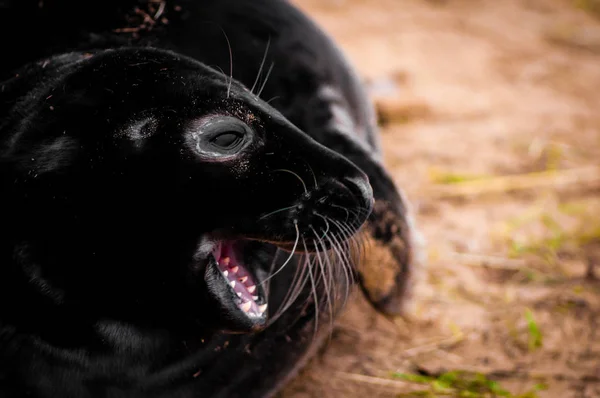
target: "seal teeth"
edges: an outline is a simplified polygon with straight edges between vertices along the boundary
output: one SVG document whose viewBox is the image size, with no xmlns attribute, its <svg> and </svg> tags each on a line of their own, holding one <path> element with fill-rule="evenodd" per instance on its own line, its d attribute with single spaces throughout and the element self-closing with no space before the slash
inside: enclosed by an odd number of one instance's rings
<svg viewBox="0 0 600 398">
<path fill-rule="evenodd" d="M 240 292 L 236 292 L 237 296 L 241 298 L 242 297 L 242 293 Z"/>
<path fill-rule="evenodd" d="M 254 285 L 250 285 L 252 286 L 247 287 L 248 292 L 250 293 L 254 293 L 256 289 L 256 286 Z"/>
<path fill-rule="evenodd" d="M 262 314 L 266 311 L 268 304 L 258 305 L 258 309 L 260 313 L 261 314 Z"/>
<path fill-rule="evenodd" d="M 234 288 L 235 288 L 236 282 L 235 281 L 231 281 L 230 284 L 231 287 Z"/>
<path fill-rule="evenodd" d="M 248 301 L 240 305 L 241 309 L 245 312 L 248 312 L 252 306 L 252 303 L 249 301 Z"/>
<path fill-rule="evenodd" d="M 227 270 L 224 270 L 223 273 L 225 277 L 227 277 L 229 273 Z"/>
<path fill-rule="evenodd" d="M 246 276 L 242 276 L 244 277 L 239 278 L 239 280 L 241 283 L 245 283 L 248 279 L 248 277 Z"/>
<path fill-rule="evenodd" d="M 231 268 L 232 273 L 234 273 L 234 274 L 238 272 L 239 268 L 238 266 L 233 266 L 235 267 Z M 230 262 L 228 261 L 226 265 Z"/>
<path fill-rule="evenodd" d="M 255 296 L 253 295 L 252 297 L 254 301 L 257 301 L 259 298 L 259 296 Z"/>
<path fill-rule="evenodd" d="M 230 261 L 230 258 L 229 257 L 225 257 L 222 259 L 222 263 L 225 265 L 229 265 Z"/>
</svg>

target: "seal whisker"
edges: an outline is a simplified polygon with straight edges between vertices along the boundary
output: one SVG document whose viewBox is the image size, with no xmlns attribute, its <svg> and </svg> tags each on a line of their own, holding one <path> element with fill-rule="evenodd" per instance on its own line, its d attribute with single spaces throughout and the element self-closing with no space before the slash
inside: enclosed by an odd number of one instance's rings
<svg viewBox="0 0 600 398">
<path fill-rule="evenodd" d="M 297 223 L 297 220 L 294 220 L 294 224 L 296 232 L 296 239 L 292 249 L 292 251 L 290 255 L 281 267 L 274 273 L 268 276 L 265 280 L 261 282 L 261 285 L 263 285 L 273 277 L 279 273 L 287 265 L 294 255 L 297 245 L 299 240 L 300 234 Z"/>
<path fill-rule="evenodd" d="M 333 271 L 330 263 L 328 269 L 324 266 L 321 258 L 318 256 L 321 271 L 324 277 L 324 281 L 325 291 L 329 316 L 329 329 L 328 339 L 331 340 L 333 333 L 333 320 L 335 316 L 335 312 L 337 312 L 337 307 L 334 311 L 334 306 L 336 302 L 335 286 L 333 276 Z M 317 242 L 313 238 L 313 243 L 318 252 L 318 246 Z M 322 241 L 318 243 L 323 246 L 324 250 L 325 250 L 324 245 Z M 322 252 L 325 254 L 326 252 Z"/>
<path fill-rule="evenodd" d="M 306 185 L 302 178 L 296 173 L 290 170 L 286 169 L 275 169 L 274 172 L 276 171 L 280 171 L 289 173 L 293 175 L 299 179 L 302 184 L 304 188 L 305 194 L 308 194 L 307 186 Z"/>
<path fill-rule="evenodd" d="M 226 76 L 226 74 L 222 68 L 218 65 L 214 65 L 215 68 L 219 70 L 222 74 Z"/>
<path fill-rule="evenodd" d="M 357 206 L 355 210 L 357 219 L 356 219 L 352 225 L 357 224 L 354 229 L 358 229 L 359 228 L 361 224 L 359 220 L 360 216 L 364 216 L 368 218 L 369 217 L 371 213 L 368 209 L 361 206 Z"/>
<path fill-rule="evenodd" d="M 230 76 L 227 93 L 227 98 L 229 99 L 233 77 L 233 70 L 232 49 L 228 38 L 224 31 L 223 32 L 227 41 L 229 53 L 230 69 Z"/>
<path fill-rule="evenodd" d="M 304 159 L 303 159 L 310 171 L 313 178 L 315 189 L 319 190 L 317 189 L 319 188 L 318 185 L 316 175 L 313 170 L 308 161 Z"/>
<path fill-rule="evenodd" d="M 276 313 L 270 317 L 269 324 L 274 323 L 282 314 L 286 312 L 295 301 L 303 290 L 308 280 L 308 275 L 306 275 L 306 270 L 310 265 L 311 256 L 306 255 L 302 257 L 303 261 L 301 266 L 297 269 L 292 282 L 291 287 L 288 291 Z"/>
<path fill-rule="evenodd" d="M 333 318 L 332 295 L 331 297 L 332 282 L 331 277 L 327 278 L 327 276 L 331 276 L 331 272 L 327 272 L 320 254 L 319 246 L 313 238 L 313 245 L 315 246 L 316 254 L 316 258 L 318 261 L 319 268 L 321 273 L 323 277 L 323 281 L 325 290 L 325 295 L 330 316 L 330 320 L 334 319 Z M 315 230 L 311 227 L 314 235 L 318 238 L 321 245 L 321 240 Z"/>
<path fill-rule="evenodd" d="M 264 54 L 259 68 L 257 76 L 251 89 L 250 92 L 253 93 L 257 83 L 260 77 L 266 59 L 270 44 L 270 40 L 271 40 L 270 36 L 269 36 Z"/>
<path fill-rule="evenodd" d="M 355 225 L 361 217 L 360 218 L 361 214 L 363 215 L 367 215 L 367 210 L 361 207 L 357 207 L 356 209 L 349 209 L 343 206 L 338 205 L 334 204 L 331 204 L 331 206 L 345 210 L 347 213 L 347 217 L 345 221 L 348 223 L 350 220 L 349 214 L 351 213 L 354 217 L 350 225 L 352 226 L 354 230 L 359 229 Z"/>
<path fill-rule="evenodd" d="M 328 220 L 335 224 L 340 231 L 340 232 L 344 231 L 343 224 L 329 217 L 326 217 L 322 215 L 317 212 L 314 212 L 314 214 L 322 218 L 325 222 L 327 226 L 327 230 L 329 230 L 329 224 Z M 355 239 L 354 234 L 351 230 L 347 229 L 346 229 L 344 234 L 343 235 L 343 241 L 347 241 Z"/>
<path fill-rule="evenodd" d="M 364 258 L 366 255 L 366 249 L 367 249 L 366 245 L 371 245 L 370 241 L 365 241 L 364 237 L 367 232 L 364 228 L 360 228 L 354 231 L 352 226 L 342 222 L 336 222 L 339 224 L 338 228 L 343 228 L 347 233 L 351 235 L 352 242 L 356 245 L 361 256 L 364 256 L 359 258 Z"/>
<path fill-rule="evenodd" d="M 359 206 L 354 209 L 350 210 L 349 211 L 350 211 L 355 215 L 365 215 L 369 212 L 363 207 Z M 331 204 L 332 207 L 335 207 L 347 210 L 348 211 L 348 210 L 346 207 L 334 204 Z"/>
<path fill-rule="evenodd" d="M 337 305 L 335 312 L 333 309 L 333 304 L 336 304 L 338 295 L 337 288 L 335 281 L 338 278 L 334 278 L 334 271 L 336 274 L 340 268 L 336 266 L 336 262 L 332 262 L 331 257 L 332 251 L 327 249 L 326 245 L 322 238 L 327 235 L 326 233 L 323 237 L 319 237 L 317 232 L 312 228 L 313 233 L 318 240 L 318 244 L 313 240 L 315 247 L 321 246 L 324 259 L 324 261 L 320 258 L 322 269 L 329 271 L 327 273 L 328 278 L 327 283 L 327 291 L 328 295 L 327 297 L 330 302 L 330 320 L 333 321 L 334 313 L 337 312 Z M 326 262 L 327 268 L 323 267 L 324 262 L 325 264 Z"/>
<path fill-rule="evenodd" d="M 315 323 L 313 331 L 313 342 L 316 338 L 318 329 L 319 317 L 319 312 L 318 293 L 316 288 L 315 279 L 311 267 L 308 267 L 308 274 L 311 282 L 312 288 L 313 298 L 315 302 L 314 304 L 315 312 Z M 308 252 L 308 248 L 307 248 L 305 239 L 302 236 L 302 241 L 306 252 Z"/>
<path fill-rule="evenodd" d="M 233 77 L 233 63 L 232 50 L 230 42 L 228 37 L 224 30 L 220 25 L 215 23 L 216 26 L 220 29 L 224 36 L 227 43 L 228 47 L 230 66 L 230 75 L 227 92 L 227 98 L 229 98 L 230 94 Z M 213 22 L 208 22 L 211 23 Z"/>
<path fill-rule="evenodd" d="M 342 299 L 342 307 L 346 303 L 350 290 L 350 285 L 352 284 L 351 277 L 348 272 L 348 266 L 346 263 L 346 258 L 343 253 L 343 248 L 339 244 L 338 240 L 335 238 L 335 234 L 330 234 L 327 238 L 338 257 L 340 266 L 338 271 L 343 275 L 345 282 L 344 286 L 345 288 L 344 295 Z"/>
<path fill-rule="evenodd" d="M 270 100 L 264 101 L 268 104 L 270 104 L 271 101 L 273 101 L 278 98 L 281 98 L 281 96 L 275 96 L 269 99 Z"/>
<path fill-rule="evenodd" d="M 345 231 L 345 233 L 348 237 L 348 240 L 357 246 L 360 247 L 362 246 L 360 241 L 359 241 L 357 237 L 357 232 L 358 234 L 360 230 L 358 231 L 354 230 L 352 226 L 350 226 L 345 223 L 339 222 L 335 220 L 331 220 L 339 229 Z"/>
<path fill-rule="evenodd" d="M 356 266 L 355 259 L 352 255 L 351 249 L 351 245 L 350 240 L 346 239 L 347 240 L 342 240 L 341 244 L 347 249 L 343 251 L 346 260 L 343 264 L 348 274 L 350 280 L 350 284 L 347 287 L 345 292 L 346 296 L 345 301 L 351 292 L 352 285 L 356 284 L 356 277 L 355 270 Z"/>
<path fill-rule="evenodd" d="M 356 267 L 360 264 L 361 254 L 365 254 L 362 250 L 363 246 L 356 236 L 356 232 L 352 232 L 351 228 L 341 223 L 334 220 L 331 220 L 338 228 L 343 235 L 348 237 L 346 241 L 348 246 L 348 250 L 349 254 L 352 258 L 352 266 L 351 268 L 352 272 L 356 272 Z"/>
<path fill-rule="evenodd" d="M 271 73 L 274 66 L 274 61 L 270 66 L 265 77 L 265 79 L 262 84 L 257 94 L 257 95 L 259 98 L 261 94 L 265 87 L 269 77 Z"/>
<path fill-rule="evenodd" d="M 259 220 L 261 220 L 270 216 L 278 213 L 281 212 L 292 209 L 297 206 L 293 205 L 295 206 L 290 206 L 282 208 L 266 214 L 260 217 Z"/>
<path fill-rule="evenodd" d="M 286 305 L 285 310 L 287 310 L 295 301 L 300 295 L 303 291 L 306 284 L 309 281 L 308 270 L 312 265 L 315 260 L 313 256 L 306 256 L 302 269 L 300 276 L 302 281 L 301 285 L 299 282 L 295 289 L 294 294 Z"/>
<path fill-rule="evenodd" d="M 356 256 L 356 261 L 358 265 L 366 256 L 366 249 L 364 243 L 364 238 L 365 230 L 362 228 L 352 234 L 351 241 L 353 245 L 354 252 Z M 347 231 L 351 231 L 352 227 L 347 225 L 341 222 L 341 228 L 343 228 Z"/>
<path fill-rule="evenodd" d="M 339 241 L 334 233 L 332 235 L 335 241 L 343 248 L 344 246 L 348 247 L 349 243 L 352 238 L 352 235 L 348 235 L 348 232 L 344 232 L 343 228 L 340 227 L 339 223 L 335 220 L 329 218 L 329 220 L 337 226 L 339 231 L 340 237 L 343 240 Z M 354 262 L 346 255 L 345 256 L 346 263 L 351 272 L 352 278 L 354 283 L 354 275 L 353 271 L 354 267 Z M 347 251 L 342 250 L 343 255 Z"/>
<path fill-rule="evenodd" d="M 331 234 L 327 236 L 327 237 L 334 251 L 337 255 L 341 264 L 341 267 L 344 273 L 344 276 L 346 281 L 346 285 L 350 284 L 350 279 L 352 278 L 348 275 L 347 268 L 351 268 L 349 262 L 349 258 L 346 256 L 344 248 L 338 239 L 337 239 L 335 234 Z M 332 221 L 334 220 L 329 219 Z M 333 236 L 333 241 L 332 239 Z M 345 303 L 345 298 L 344 301 Z"/>
<path fill-rule="evenodd" d="M 350 217 L 350 213 L 348 209 L 346 207 L 333 204 L 330 205 L 330 206 L 342 209 L 343 210 L 346 212 L 346 221 L 348 221 Z"/>
<path fill-rule="evenodd" d="M 271 324 L 277 320 L 288 308 L 296 299 L 298 295 L 298 292 L 302 290 L 306 282 L 306 278 L 302 279 L 304 276 L 304 266 L 299 266 L 296 270 L 292 281 L 290 285 L 290 289 L 286 293 L 277 310 L 269 319 L 269 324 Z M 308 256 L 301 256 L 299 262 L 305 264 L 309 261 Z"/>
<path fill-rule="evenodd" d="M 326 218 L 317 212 L 315 211 L 313 211 L 313 214 L 317 215 L 317 216 L 322 218 L 325 221 L 326 225 L 326 229 L 322 236 L 320 237 L 323 238 L 328 233 L 330 229 L 330 225 Z M 313 228 L 313 230 L 315 233 L 316 235 L 316 230 L 315 232 Z M 312 227 L 311 228 L 312 230 Z"/>
</svg>

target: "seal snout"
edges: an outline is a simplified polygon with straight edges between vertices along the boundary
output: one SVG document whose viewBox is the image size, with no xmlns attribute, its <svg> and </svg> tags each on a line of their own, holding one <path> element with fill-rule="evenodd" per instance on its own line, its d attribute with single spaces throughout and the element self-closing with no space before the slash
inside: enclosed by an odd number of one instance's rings
<svg viewBox="0 0 600 398">
<path fill-rule="evenodd" d="M 329 238 L 331 234 L 348 238 L 362 227 L 372 210 L 374 201 L 371 187 L 366 176 L 362 175 L 333 178 L 319 181 L 317 186 L 308 190 L 296 200 L 294 205 L 284 217 L 285 235 L 284 241 L 277 245 L 286 250 L 294 250 L 298 252 L 328 249 L 332 243 Z M 301 237 L 302 245 L 294 244 L 297 237 Z"/>
</svg>

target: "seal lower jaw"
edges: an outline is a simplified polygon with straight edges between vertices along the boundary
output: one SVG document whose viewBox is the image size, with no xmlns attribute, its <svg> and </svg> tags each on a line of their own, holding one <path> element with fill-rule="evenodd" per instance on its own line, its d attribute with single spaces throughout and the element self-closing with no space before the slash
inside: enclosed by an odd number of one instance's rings
<svg viewBox="0 0 600 398">
<path fill-rule="evenodd" d="M 205 274 L 205 278 L 209 292 L 219 303 L 226 327 L 226 331 L 233 333 L 243 333 L 260 331 L 266 327 L 268 315 L 267 310 L 268 306 L 265 291 L 261 285 L 261 279 L 259 270 L 253 272 L 249 264 L 245 264 L 242 252 L 244 240 L 222 240 L 216 242 L 209 258 L 209 263 Z"/>
</svg>

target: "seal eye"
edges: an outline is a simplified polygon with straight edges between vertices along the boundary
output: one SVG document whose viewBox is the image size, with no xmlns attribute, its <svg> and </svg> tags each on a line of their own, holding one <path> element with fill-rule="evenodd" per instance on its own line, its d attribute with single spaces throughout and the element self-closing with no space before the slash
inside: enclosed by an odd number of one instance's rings
<svg viewBox="0 0 600 398">
<path fill-rule="evenodd" d="M 240 119 L 227 115 L 214 115 L 193 121 L 188 126 L 190 133 L 188 142 L 193 146 L 196 153 L 205 158 L 227 158 L 236 155 L 253 142 L 254 138 L 253 130 L 245 123 Z"/>
<path fill-rule="evenodd" d="M 243 140 L 243 134 L 238 132 L 231 131 L 227 132 L 219 133 L 210 140 L 212 144 L 223 149 L 229 149 L 227 150 L 233 149 L 239 145 Z"/>
</svg>

